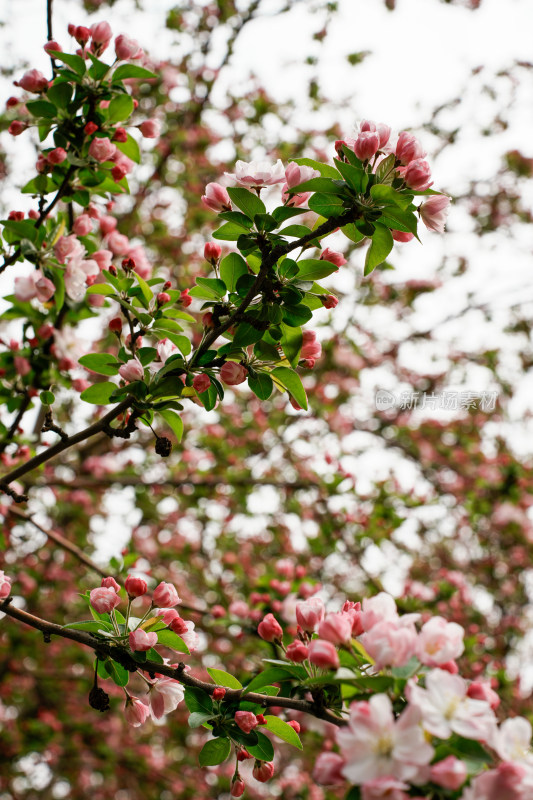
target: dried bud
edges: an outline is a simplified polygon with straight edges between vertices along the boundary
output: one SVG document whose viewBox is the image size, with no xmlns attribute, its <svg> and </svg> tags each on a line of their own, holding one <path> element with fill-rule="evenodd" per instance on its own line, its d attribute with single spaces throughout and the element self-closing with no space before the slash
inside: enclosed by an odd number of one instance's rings
<svg viewBox="0 0 533 800">
<path fill-rule="evenodd" d="M 109 695 L 102 689 L 95 684 L 89 694 L 89 705 L 93 708 L 101 712 L 108 711 L 110 707 L 109 700 Z"/>
<path fill-rule="evenodd" d="M 155 452 L 162 457 L 167 457 L 171 454 L 172 450 L 172 444 L 170 440 L 166 437 L 157 437 L 155 445 Z"/>
</svg>

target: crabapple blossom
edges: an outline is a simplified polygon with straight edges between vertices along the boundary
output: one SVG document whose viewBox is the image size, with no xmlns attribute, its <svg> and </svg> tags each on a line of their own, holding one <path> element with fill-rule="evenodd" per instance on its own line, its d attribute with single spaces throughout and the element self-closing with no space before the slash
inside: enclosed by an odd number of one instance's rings
<svg viewBox="0 0 533 800">
<path fill-rule="evenodd" d="M 97 613 L 108 613 L 118 605 L 120 604 L 120 598 L 116 591 L 112 588 L 104 587 L 98 587 L 90 591 L 90 603 Z"/>
<path fill-rule="evenodd" d="M 462 794 L 460 800 L 530 800 L 533 796 L 533 772 L 521 764 L 510 762 L 505 762 L 498 765 L 496 769 L 486 771 L 475 777 L 470 785 Z"/>
<path fill-rule="evenodd" d="M 391 777 L 380 777 L 364 783 L 361 788 L 361 800 L 409 800 L 409 796 L 403 791 L 409 789 L 409 785 L 404 782 Z"/>
<path fill-rule="evenodd" d="M 205 188 L 205 193 L 201 198 L 202 204 L 207 208 L 216 212 L 231 211 L 231 200 L 227 191 L 224 187 L 217 183 L 212 182 L 207 184 Z"/>
<path fill-rule="evenodd" d="M 312 774 L 313 778 L 318 784 L 327 786 L 344 783 L 345 779 L 342 771 L 344 766 L 344 759 L 339 754 L 332 752 L 321 752 L 316 760 Z"/>
<path fill-rule="evenodd" d="M 366 131 L 362 131 L 355 141 L 353 149 L 356 156 L 362 161 L 367 161 L 378 151 L 380 144 L 380 138 L 378 132 Z"/>
<path fill-rule="evenodd" d="M 153 604 L 159 607 L 172 608 L 181 603 L 181 600 L 174 585 L 166 582 L 161 582 L 154 591 L 152 596 Z"/>
<path fill-rule="evenodd" d="M 98 23 L 93 24 L 90 29 L 93 44 L 101 46 L 100 52 L 107 47 L 112 37 L 112 30 L 108 22 L 103 21 Z"/>
<path fill-rule="evenodd" d="M 347 263 L 347 261 L 342 253 L 333 250 L 326 246 L 323 250 L 320 256 L 320 260 L 328 261 L 333 264 L 339 268 Z"/>
<path fill-rule="evenodd" d="M 478 681 L 472 681 L 468 687 L 467 694 L 470 698 L 487 701 L 493 710 L 499 706 L 501 701 L 499 696 L 491 687 L 489 681 L 476 680 Z"/>
<path fill-rule="evenodd" d="M 423 625 L 418 637 L 416 654 L 420 661 L 428 666 L 439 666 L 457 658 L 463 653 L 464 649 L 463 639 L 464 635 L 464 629 L 456 623 L 450 623 L 440 616 L 435 616 Z"/>
<path fill-rule="evenodd" d="M 15 295 L 17 299 L 25 302 L 35 297 L 41 302 L 47 302 L 54 294 L 56 289 L 54 283 L 43 275 L 41 271 L 38 270 L 26 277 L 17 277 L 14 282 L 15 286 Z"/>
<path fill-rule="evenodd" d="M 301 628 L 308 633 L 313 633 L 317 628 L 319 624 L 323 619 L 325 614 L 324 602 L 318 597 L 312 597 L 304 602 L 298 602 L 295 609 L 296 619 Z"/>
<path fill-rule="evenodd" d="M 143 595 L 147 592 L 147 584 L 145 580 L 139 577 L 132 575 L 128 575 L 125 581 L 125 588 L 127 593 L 130 598 L 135 598 L 139 597 Z"/>
<path fill-rule="evenodd" d="M 153 632 L 147 632 L 140 628 L 139 628 L 129 633 L 129 645 L 131 650 L 134 651 L 145 652 L 151 649 L 157 642 L 157 633 Z"/>
<path fill-rule="evenodd" d="M 161 677 L 156 680 L 150 688 L 150 703 L 152 714 L 156 719 L 160 719 L 164 714 L 173 712 L 183 700 L 185 695 L 182 685 L 172 678 L 166 677 Z"/>
<path fill-rule="evenodd" d="M 58 165 L 64 162 L 67 157 L 67 153 L 65 149 L 61 147 L 57 147 L 50 152 L 47 156 L 47 160 L 54 165 Z"/>
<path fill-rule="evenodd" d="M 529 721 L 523 717 L 516 717 L 507 719 L 502 722 L 491 743 L 492 748 L 494 749 L 503 761 L 512 761 L 527 762 L 533 766 L 533 753 L 531 749 L 532 727 Z"/>
<path fill-rule="evenodd" d="M 348 614 L 340 613 L 331 613 L 326 615 L 324 619 L 320 624 L 318 628 L 318 634 L 321 638 L 326 640 L 335 645 L 346 644 L 350 642 L 352 637 L 352 621 Z"/>
<path fill-rule="evenodd" d="M 262 639 L 268 642 L 272 642 L 281 640 L 283 635 L 283 630 L 273 615 L 274 614 L 268 613 L 258 626 L 258 633 Z"/>
<path fill-rule="evenodd" d="M 161 131 L 161 123 L 156 119 L 150 119 L 146 120 L 138 126 L 142 134 L 146 138 L 159 138 Z"/>
<path fill-rule="evenodd" d="M 274 164 L 266 160 L 246 162 L 238 160 L 235 165 L 235 174 L 226 173 L 227 176 L 233 179 L 236 183 L 249 188 L 259 188 L 285 182 L 285 169 L 280 159 Z"/>
<path fill-rule="evenodd" d="M 415 136 L 405 131 L 403 131 L 399 134 L 395 152 L 396 157 L 401 164 L 405 166 L 412 161 L 423 158 L 426 154 L 422 147 L 422 146 Z"/>
<path fill-rule="evenodd" d="M 121 366 L 118 371 L 120 376 L 125 380 L 129 382 L 133 382 L 144 378 L 144 369 L 141 363 L 137 357 L 134 357 Z"/>
<path fill-rule="evenodd" d="M 246 711 L 236 711 L 234 718 L 237 725 L 243 732 L 247 734 L 257 727 L 258 723 L 256 715 L 252 712 Z"/>
<path fill-rule="evenodd" d="M 316 332 L 309 330 L 304 330 L 302 337 L 302 346 L 300 355 L 302 359 L 316 359 L 320 357 L 322 353 L 322 348 L 320 343 L 317 339 Z"/>
<path fill-rule="evenodd" d="M 8 132 L 13 136 L 18 136 L 26 130 L 28 126 L 27 124 L 19 120 L 13 120 L 10 124 L 8 128 Z"/>
<path fill-rule="evenodd" d="M 208 389 L 211 384 L 211 380 L 208 374 L 202 373 L 194 376 L 192 385 L 195 390 L 199 393 L 203 393 Z"/>
<path fill-rule="evenodd" d="M 111 588 L 116 592 L 120 591 L 120 586 L 113 576 L 109 576 L 102 578 L 101 585 L 102 587 Z"/>
<path fill-rule="evenodd" d="M 231 361 L 227 361 L 220 367 L 220 377 L 225 384 L 230 385 L 237 385 L 243 383 L 246 379 L 248 374 L 246 369 L 243 365 Z"/>
<path fill-rule="evenodd" d="M 324 669 L 337 669 L 340 665 L 338 653 L 335 647 L 331 642 L 321 639 L 313 639 L 308 646 L 308 660 L 314 665 Z"/>
<path fill-rule="evenodd" d="M 1 569 L 0 572 L 0 600 L 4 600 L 10 596 L 11 590 L 11 579 L 7 576 L 5 574 Z"/>
<path fill-rule="evenodd" d="M 369 701 L 351 703 L 348 727 L 337 730 L 336 736 L 345 764 L 341 772 L 347 780 L 355 784 L 361 784 L 382 777 L 392 777 L 402 780 L 409 780 L 417 775 L 419 768 L 429 764 L 433 756 L 433 747 L 426 742 L 421 725 L 421 713 L 416 707 L 409 706 L 395 719 L 391 701 L 386 694 L 374 694 Z"/>
<path fill-rule="evenodd" d="M 111 142 L 109 138 L 104 137 L 102 138 L 95 138 L 91 143 L 88 151 L 89 155 L 97 161 L 101 163 L 112 160 L 117 150 L 116 145 Z"/>
<path fill-rule="evenodd" d="M 433 183 L 430 179 L 431 177 L 431 172 L 428 162 L 422 159 L 415 159 L 408 164 L 401 174 L 408 187 L 417 191 L 427 190 Z"/>
<path fill-rule="evenodd" d="M 144 723 L 150 714 L 150 708 L 138 698 L 134 696 L 128 695 L 126 699 L 126 703 L 124 713 L 127 722 L 134 727 L 139 727 Z"/>
<path fill-rule="evenodd" d="M 338 304 L 338 298 L 333 295 L 320 295 L 320 299 L 322 304 L 325 308 L 330 309 L 335 308 Z"/>
<path fill-rule="evenodd" d="M 430 733 L 443 739 L 447 738 L 454 732 L 466 738 L 482 741 L 491 741 L 496 729 L 496 719 L 490 706 L 486 701 L 470 699 L 467 695 L 467 685 L 465 680 L 458 675 L 453 675 L 441 669 L 434 669 L 425 676 L 425 688 L 420 687 L 412 680 L 408 682 L 407 696 L 411 705 L 419 710 L 422 716 L 424 728 Z"/>
<path fill-rule="evenodd" d="M 432 765 L 430 771 L 431 780 L 440 786 L 454 791 L 460 788 L 466 780 L 468 776 L 468 771 L 464 762 L 452 755 Z"/>
<path fill-rule="evenodd" d="M 48 80 L 38 69 L 32 69 L 24 73 L 17 85 L 23 89 L 30 92 L 39 93 L 48 88 Z"/>
<path fill-rule="evenodd" d="M 230 794 L 233 797 L 241 797 L 245 790 L 245 782 L 239 777 L 237 777 L 232 780 Z"/>
<path fill-rule="evenodd" d="M 260 782 L 266 782 L 272 778 L 274 774 L 274 765 L 270 762 L 263 762 L 256 760 L 252 773 L 253 777 Z"/>
<path fill-rule="evenodd" d="M 143 53 L 142 49 L 137 41 L 121 34 L 115 38 L 115 52 L 118 60 L 126 60 L 139 58 Z"/>
<path fill-rule="evenodd" d="M 414 626 L 401 625 L 399 622 L 383 620 L 375 625 L 360 637 L 361 643 L 367 652 L 375 662 L 376 668 L 381 669 L 386 666 L 397 667 L 404 666 L 416 652 L 417 646 L 417 634 Z"/>
<path fill-rule="evenodd" d="M 422 220 L 429 230 L 439 233 L 444 233 L 446 218 L 449 212 L 450 198 L 445 195 L 434 195 L 420 205 L 418 209 Z"/>
<path fill-rule="evenodd" d="M 215 243 L 207 242 L 204 247 L 204 257 L 208 262 L 216 264 L 219 260 L 221 256 L 222 250 L 221 246 Z"/>
<path fill-rule="evenodd" d="M 73 227 L 73 232 L 78 236 L 85 236 L 92 231 L 92 221 L 88 214 L 81 214 L 75 221 Z"/>
<path fill-rule="evenodd" d="M 286 655 L 288 659 L 296 663 L 300 663 L 304 661 L 308 658 L 308 648 L 302 641 L 296 640 L 289 644 L 286 649 Z"/>
</svg>

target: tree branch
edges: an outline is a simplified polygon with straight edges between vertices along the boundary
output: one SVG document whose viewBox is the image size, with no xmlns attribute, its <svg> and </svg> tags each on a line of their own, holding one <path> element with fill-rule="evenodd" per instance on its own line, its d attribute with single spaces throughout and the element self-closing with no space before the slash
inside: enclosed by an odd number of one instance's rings
<svg viewBox="0 0 533 800">
<path fill-rule="evenodd" d="M 128 659 L 135 668 L 147 673 L 164 675 L 179 681 L 185 686 L 201 689 L 210 695 L 218 688 L 225 688 L 225 700 L 233 701 L 246 700 L 260 705 L 266 708 L 272 706 L 286 708 L 303 712 L 341 727 L 346 724 L 345 720 L 338 717 L 332 712 L 310 701 L 277 696 L 269 696 L 244 690 L 234 690 L 201 681 L 190 674 L 183 662 L 176 668 L 147 660 L 141 664 L 137 664 L 127 650 L 108 643 L 87 632 L 66 628 L 42 619 L 11 605 L 11 597 L 0 603 L 0 612 L 42 632 L 47 643 L 52 635 L 56 635 L 71 640 L 117 660 L 119 664 Z"/>
<path fill-rule="evenodd" d="M 15 469 L 8 473 L 0 479 L 0 490 L 5 492 L 9 484 L 31 471 L 42 464 L 50 460 L 70 447 L 91 437 L 98 433 L 105 431 L 106 427 L 117 417 L 131 406 L 134 402 L 134 398 L 128 396 L 112 410 L 99 420 L 78 433 L 60 440 L 54 445 L 46 449 Z"/>
<path fill-rule="evenodd" d="M 203 479 L 183 478 L 158 480 L 156 485 L 179 489 L 182 486 L 203 488 L 209 488 L 221 485 L 239 487 L 272 486 L 280 489 L 295 490 L 315 488 L 319 489 L 323 486 L 317 481 L 287 481 L 272 479 L 256 479 L 249 477 L 241 477 L 222 476 Z M 44 481 L 26 482 L 26 486 L 38 488 L 46 486 L 53 486 L 70 489 L 103 489 L 116 485 L 152 488 L 152 484 L 145 481 L 142 477 L 134 475 L 105 477 L 98 478 L 90 476 L 76 478 L 69 480 L 53 477 L 48 478 Z"/>
</svg>

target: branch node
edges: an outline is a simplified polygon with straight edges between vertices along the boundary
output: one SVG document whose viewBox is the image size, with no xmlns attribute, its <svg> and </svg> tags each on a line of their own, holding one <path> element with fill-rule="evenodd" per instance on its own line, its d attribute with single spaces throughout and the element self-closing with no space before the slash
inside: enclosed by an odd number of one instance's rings
<svg viewBox="0 0 533 800">
<path fill-rule="evenodd" d="M 27 502 L 29 498 L 24 494 L 20 494 L 11 488 L 4 482 L 0 482 L 0 491 L 9 496 L 17 503 Z"/>
</svg>

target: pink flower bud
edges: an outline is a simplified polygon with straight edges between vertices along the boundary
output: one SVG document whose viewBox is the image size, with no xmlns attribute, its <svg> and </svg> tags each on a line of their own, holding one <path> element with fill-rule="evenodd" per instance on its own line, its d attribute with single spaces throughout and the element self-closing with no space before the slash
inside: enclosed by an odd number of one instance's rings
<svg viewBox="0 0 533 800">
<path fill-rule="evenodd" d="M 121 143 L 123 143 L 127 141 L 127 132 L 124 128 L 120 127 L 117 127 L 113 136 L 113 141 Z"/>
<path fill-rule="evenodd" d="M 48 88 L 48 80 L 38 69 L 33 69 L 26 72 L 18 83 L 17 85 L 27 91 L 38 93 L 43 91 Z"/>
<path fill-rule="evenodd" d="M 78 236 L 85 236 L 91 232 L 92 232 L 92 221 L 90 217 L 86 214 L 82 214 L 74 220 L 73 229 L 74 233 Z"/>
<path fill-rule="evenodd" d="M 118 592 L 119 592 L 120 588 L 120 584 L 116 581 L 114 577 L 109 576 L 102 579 L 101 584 L 102 587 L 111 588 Z"/>
<path fill-rule="evenodd" d="M 272 778 L 274 774 L 274 766 L 272 762 L 262 762 L 256 759 L 252 773 L 253 777 L 260 782 L 266 782 Z"/>
<path fill-rule="evenodd" d="M 302 641 L 296 640 L 287 646 L 286 651 L 286 655 L 288 659 L 296 663 L 300 663 L 304 661 L 308 658 L 308 648 Z"/>
<path fill-rule="evenodd" d="M 347 262 L 342 253 L 330 249 L 330 248 L 326 248 L 321 252 L 320 260 L 324 260 L 328 261 L 338 267 L 344 266 Z"/>
<path fill-rule="evenodd" d="M 205 392 L 211 384 L 211 379 L 206 373 L 202 373 L 194 376 L 192 384 L 194 389 L 199 393 Z"/>
<path fill-rule="evenodd" d="M 118 60 L 128 60 L 137 58 L 140 55 L 142 55 L 142 49 L 137 41 L 129 38 L 122 34 L 121 34 L 115 38 L 115 52 Z"/>
<path fill-rule="evenodd" d="M 157 294 L 156 301 L 158 306 L 162 306 L 171 301 L 171 296 L 166 292 L 160 292 Z"/>
<path fill-rule="evenodd" d="M 218 701 L 223 699 L 226 693 L 226 689 L 223 687 L 216 687 L 214 690 L 212 695 L 213 699 L 217 700 Z M 250 757 L 249 755 L 246 757 Z"/>
<path fill-rule="evenodd" d="M 270 642 L 281 641 L 283 634 L 283 630 L 273 615 L 274 614 L 269 613 L 264 618 L 258 627 L 258 633 L 263 640 Z"/>
<path fill-rule="evenodd" d="M 153 593 L 153 604 L 159 607 L 172 608 L 182 602 L 174 586 L 172 583 L 161 582 L 156 588 Z"/>
<path fill-rule="evenodd" d="M 317 639 L 310 642 L 308 649 L 308 657 L 310 662 L 316 666 L 325 669 L 337 669 L 340 665 L 338 653 L 335 647 L 331 642 L 320 639 Z"/>
<path fill-rule="evenodd" d="M 157 611 L 157 616 L 160 616 L 165 625 L 170 626 L 173 621 L 179 617 L 178 611 L 174 608 L 159 608 Z"/>
<path fill-rule="evenodd" d="M 289 720 L 287 724 L 292 727 L 295 731 L 296 733 L 300 733 L 301 727 L 299 722 L 295 720 Z"/>
<path fill-rule="evenodd" d="M 414 237 L 413 233 L 398 231 L 393 229 L 391 232 L 392 236 L 395 241 L 404 243 L 411 241 Z"/>
<path fill-rule="evenodd" d="M 450 790 L 455 791 L 459 789 L 467 779 L 468 775 L 467 769 L 465 763 L 451 755 L 446 758 L 432 765 L 430 772 L 431 780 L 438 785 Z"/>
<path fill-rule="evenodd" d="M 51 51 L 60 52 L 62 52 L 62 49 L 58 42 L 54 40 L 53 40 L 46 42 L 43 47 L 43 48 L 47 53 Z"/>
<path fill-rule="evenodd" d="M 190 306 L 192 303 L 192 297 L 189 296 L 189 289 L 181 290 L 179 302 L 185 307 L 185 308 Z"/>
<path fill-rule="evenodd" d="M 320 357 L 322 353 L 321 343 L 317 339 L 315 331 L 304 330 L 302 339 L 301 358 L 304 359 L 315 359 Z"/>
<path fill-rule="evenodd" d="M 134 727 L 138 727 L 144 723 L 150 714 L 150 707 L 134 696 L 128 696 L 126 702 L 124 714 L 127 722 Z"/>
<path fill-rule="evenodd" d="M 57 147 L 49 153 L 48 152 L 47 158 L 50 164 L 57 165 L 63 163 L 67 157 L 67 153 L 65 149 L 61 147 Z"/>
<path fill-rule="evenodd" d="M 225 384 L 230 385 L 237 385 L 243 383 L 246 379 L 248 374 L 246 368 L 241 364 L 235 362 L 229 361 L 224 363 L 220 369 L 220 377 Z"/>
<path fill-rule="evenodd" d="M 135 358 L 129 360 L 119 368 L 119 374 L 125 381 L 131 382 L 144 379 L 144 368 L 136 356 Z"/>
<path fill-rule="evenodd" d="M 450 198 L 444 195 L 436 195 L 431 197 L 426 201 L 420 205 L 419 210 L 420 215 L 424 223 L 429 230 L 443 234 L 447 215 L 449 210 Z"/>
<path fill-rule="evenodd" d="M 496 709 L 499 705 L 501 701 L 499 696 L 491 687 L 489 681 L 474 681 L 468 686 L 467 695 L 473 699 L 485 701 L 489 703 L 492 709 Z"/>
<path fill-rule="evenodd" d="M 237 711 L 234 718 L 237 725 L 243 732 L 247 734 L 251 732 L 258 724 L 258 722 L 255 714 L 251 712 L 247 711 Z"/>
<path fill-rule="evenodd" d="M 322 752 L 317 759 L 312 774 L 313 779 L 320 785 L 333 785 L 343 783 L 346 781 L 342 773 L 344 765 L 344 760 L 339 754 L 331 752 Z"/>
<path fill-rule="evenodd" d="M 216 212 L 231 211 L 231 201 L 228 192 L 224 187 L 217 183 L 210 183 L 206 185 L 205 194 L 201 198 L 203 205 L 207 208 Z"/>
<path fill-rule="evenodd" d="M 130 248 L 130 243 L 128 238 L 126 235 L 122 234 L 115 230 L 113 230 L 106 238 L 106 243 L 107 245 L 114 255 L 125 255 Z"/>
<path fill-rule="evenodd" d="M 15 371 L 18 375 L 22 377 L 28 374 L 31 370 L 31 366 L 28 360 L 22 356 L 14 356 L 14 365 Z"/>
<path fill-rule="evenodd" d="M 41 302 L 46 303 L 55 293 L 55 286 L 53 282 L 45 277 L 39 271 L 35 273 L 35 286 L 37 299 Z"/>
<path fill-rule="evenodd" d="M 423 158 L 426 154 L 421 145 L 414 135 L 404 131 L 399 134 L 395 152 L 396 157 L 402 165 L 406 165 L 414 160 Z"/>
<path fill-rule="evenodd" d="M 320 295 L 320 299 L 324 307 L 328 309 L 332 309 L 336 307 L 338 303 L 338 298 L 333 295 Z"/>
<path fill-rule="evenodd" d="M 92 258 L 98 265 L 101 270 L 105 269 L 108 270 L 112 263 L 112 251 L 103 249 L 92 253 Z"/>
<path fill-rule="evenodd" d="M 376 129 L 379 135 L 379 148 L 382 149 L 388 142 L 390 137 L 391 131 L 390 127 L 383 123 L 377 123 Z"/>
<path fill-rule="evenodd" d="M 428 162 L 422 159 L 415 159 L 408 164 L 403 175 L 404 180 L 408 186 L 416 191 L 422 191 L 428 188 L 432 185 L 430 168 Z"/>
<path fill-rule="evenodd" d="M 324 618 L 325 611 L 324 604 L 321 598 L 317 597 L 312 597 L 304 602 L 297 602 L 295 611 L 297 622 L 303 630 L 309 633 L 313 633 Z"/>
<path fill-rule="evenodd" d="M 245 790 L 245 783 L 240 777 L 236 777 L 232 782 L 230 792 L 231 797 L 241 797 Z"/>
<path fill-rule="evenodd" d="M 13 120 L 9 126 L 8 131 L 11 135 L 16 136 L 20 135 L 27 128 L 27 124 L 21 121 L 17 120 Z"/>
<path fill-rule="evenodd" d="M 348 614 L 340 613 L 327 614 L 319 626 L 318 631 L 319 636 L 335 645 L 346 644 L 351 641 L 352 633 L 352 621 Z"/>
<path fill-rule="evenodd" d="M 354 148 L 355 155 L 362 161 L 367 161 L 376 153 L 379 148 L 380 138 L 378 132 L 366 131 L 362 131 L 355 141 Z"/>
<path fill-rule="evenodd" d="M 97 613 L 108 613 L 120 603 L 120 598 L 115 589 L 102 586 L 91 590 L 90 595 L 90 603 Z"/>
<path fill-rule="evenodd" d="M 141 578 L 132 575 L 128 575 L 125 582 L 125 588 L 127 593 L 130 598 L 135 598 L 139 597 L 143 595 L 147 592 L 147 584 L 145 580 Z"/>
<path fill-rule="evenodd" d="M 159 120 L 153 119 L 149 119 L 151 120 L 146 120 L 138 126 L 142 134 L 146 138 L 157 138 L 160 136 L 161 128 L 161 124 Z"/>
<path fill-rule="evenodd" d="M 222 249 L 220 245 L 211 242 L 207 242 L 204 247 L 204 257 L 208 262 L 213 263 L 217 263 L 221 257 Z"/>
<path fill-rule="evenodd" d="M 7 576 L 6 576 L 4 572 L 0 570 L 0 600 L 4 600 L 10 596 L 11 590 L 11 579 Z"/>
<path fill-rule="evenodd" d="M 76 40 L 82 47 L 88 42 L 91 37 L 91 30 L 84 26 L 69 26 L 69 32 Z M 70 27 L 74 28 L 74 31 L 71 33 Z"/>
<path fill-rule="evenodd" d="M 122 166 L 116 165 L 111 169 L 111 175 L 116 184 L 118 183 L 126 176 L 127 172 Z"/>
<path fill-rule="evenodd" d="M 146 632 L 140 628 L 139 628 L 129 633 L 129 646 L 132 651 L 146 652 L 152 648 L 157 642 L 157 633 L 153 632 Z"/>
<path fill-rule="evenodd" d="M 104 137 L 105 138 L 94 138 L 90 145 L 88 152 L 90 156 L 99 162 L 103 163 L 112 159 L 116 152 L 116 147 L 109 139 Z"/>
<path fill-rule="evenodd" d="M 91 136 L 92 134 L 98 130 L 98 125 L 90 120 L 84 127 L 84 131 L 87 136 Z"/>
<path fill-rule="evenodd" d="M 112 31 L 110 25 L 104 21 L 102 22 L 93 24 L 90 29 L 93 43 L 97 45 L 103 45 L 105 49 L 112 37 Z"/>
</svg>

